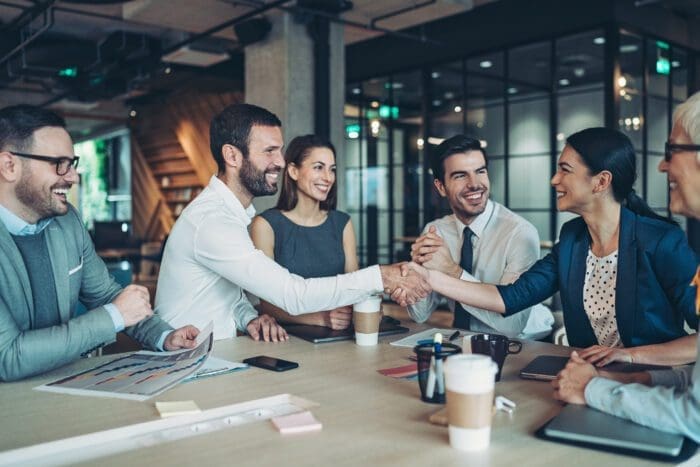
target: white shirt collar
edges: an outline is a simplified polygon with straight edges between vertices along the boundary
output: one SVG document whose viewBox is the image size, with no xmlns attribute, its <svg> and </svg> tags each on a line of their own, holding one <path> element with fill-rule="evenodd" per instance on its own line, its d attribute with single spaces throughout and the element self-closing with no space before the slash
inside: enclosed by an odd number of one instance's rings
<svg viewBox="0 0 700 467">
<path fill-rule="evenodd" d="M 245 209 L 240 201 L 226 184 L 215 175 L 210 178 L 209 187 L 221 197 L 227 207 L 238 217 L 246 219 L 246 224 L 250 223 L 251 219 L 255 216 L 256 212 L 255 208 L 252 203 Z"/>
<path fill-rule="evenodd" d="M 41 220 L 35 224 L 30 224 L 25 221 L 0 204 L 0 220 L 11 235 L 20 236 L 34 235 L 39 233 L 54 219 L 52 217 Z"/>
<path fill-rule="evenodd" d="M 454 215 L 455 222 L 457 226 L 458 232 L 463 232 L 465 227 L 469 227 L 476 237 L 479 238 L 482 236 L 487 224 L 489 220 L 493 214 L 495 206 L 489 199 L 486 204 L 484 211 L 475 218 L 470 225 L 463 224 L 457 217 L 458 216 Z"/>
</svg>

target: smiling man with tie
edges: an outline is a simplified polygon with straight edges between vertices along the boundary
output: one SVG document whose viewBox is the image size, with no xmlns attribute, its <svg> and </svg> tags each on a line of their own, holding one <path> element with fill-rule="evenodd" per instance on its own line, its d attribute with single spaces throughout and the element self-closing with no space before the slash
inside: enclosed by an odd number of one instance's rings
<svg viewBox="0 0 700 467">
<path fill-rule="evenodd" d="M 501 284 L 511 283 L 539 259 L 539 236 L 534 226 L 502 205 L 489 199 L 490 187 L 487 156 L 479 140 L 463 135 L 456 135 L 444 141 L 433 152 L 430 160 L 436 189 L 449 203 L 452 213 L 428 224 L 423 233 L 412 246 L 411 256 L 414 261 L 430 269 L 435 269 L 467 281 Z M 448 300 L 449 308 L 454 311 L 454 327 L 480 332 L 494 332 L 513 337 L 537 339 L 549 335 L 554 320 L 550 311 L 542 305 L 537 305 L 522 313 L 507 317 Z M 424 322 L 438 305 L 442 297 L 434 291 L 425 299 L 409 307 L 409 315 L 418 322 Z"/>
</svg>

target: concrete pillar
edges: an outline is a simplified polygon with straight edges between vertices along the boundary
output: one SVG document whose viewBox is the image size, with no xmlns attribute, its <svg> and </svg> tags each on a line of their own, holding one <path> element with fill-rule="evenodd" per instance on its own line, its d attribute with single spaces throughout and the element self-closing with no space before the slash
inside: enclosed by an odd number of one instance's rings
<svg viewBox="0 0 700 467">
<path fill-rule="evenodd" d="M 247 46 L 245 50 L 245 101 L 268 109 L 276 114 L 282 120 L 285 142 L 289 142 L 293 137 L 314 132 L 314 69 L 313 42 L 308 33 L 305 25 L 297 22 L 291 14 L 284 12 L 276 12 L 268 16 L 272 24 L 272 29 L 268 37 L 263 41 Z M 342 25 L 331 24 L 330 35 L 330 50 L 331 100 L 330 104 L 331 124 L 331 140 L 340 152 L 342 150 L 344 126 L 343 122 L 345 63 L 343 34 Z M 276 196 L 257 198 L 254 204 L 258 212 L 273 206 L 276 202 Z"/>
</svg>

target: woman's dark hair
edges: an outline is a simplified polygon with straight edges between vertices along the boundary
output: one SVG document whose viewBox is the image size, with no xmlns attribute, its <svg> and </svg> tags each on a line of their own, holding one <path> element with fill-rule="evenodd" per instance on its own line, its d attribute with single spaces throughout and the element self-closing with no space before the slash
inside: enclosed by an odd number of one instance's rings
<svg viewBox="0 0 700 467">
<path fill-rule="evenodd" d="M 612 174 L 612 188 L 614 199 L 624 205 L 637 214 L 675 224 L 673 220 L 656 214 L 634 191 L 633 186 L 637 176 L 635 152 L 632 144 L 628 137 L 619 131 L 601 127 L 584 129 L 567 137 L 566 143 L 576 151 L 584 162 L 593 176 L 605 170 Z"/>
<path fill-rule="evenodd" d="M 315 148 L 328 148 L 336 159 L 336 151 L 332 143 L 316 135 L 310 134 L 296 137 L 291 141 L 285 153 L 285 159 L 287 166 L 293 164 L 299 167 Z M 297 182 L 290 177 L 288 173 L 288 169 L 285 169 L 283 176 L 280 193 L 276 208 L 285 211 L 292 210 L 296 205 L 298 201 Z M 320 202 L 320 208 L 323 210 L 331 210 L 336 208 L 337 200 L 337 181 L 331 187 L 326 200 Z"/>
</svg>

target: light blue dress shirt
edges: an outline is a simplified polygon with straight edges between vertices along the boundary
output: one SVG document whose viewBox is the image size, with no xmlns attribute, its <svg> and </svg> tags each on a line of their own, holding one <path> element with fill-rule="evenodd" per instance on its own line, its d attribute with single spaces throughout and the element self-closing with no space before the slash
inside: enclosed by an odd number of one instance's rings
<svg viewBox="0 0 700 467">
<path fill-rule="evenodd" d="M 588 405 L 599 410 L 660 430 L 684 435 L 700 443 L 700 369 L 697 364 L 692 367 L 660 371 L 650 371 L 653 387 L 640 384 L 624 384 L 601 377 L 593 378 L 587 385 L 585 391 L 585 400 Z M 698 358 L 700 358 L 700 338 L 698 344 Z"/>
</svg>

